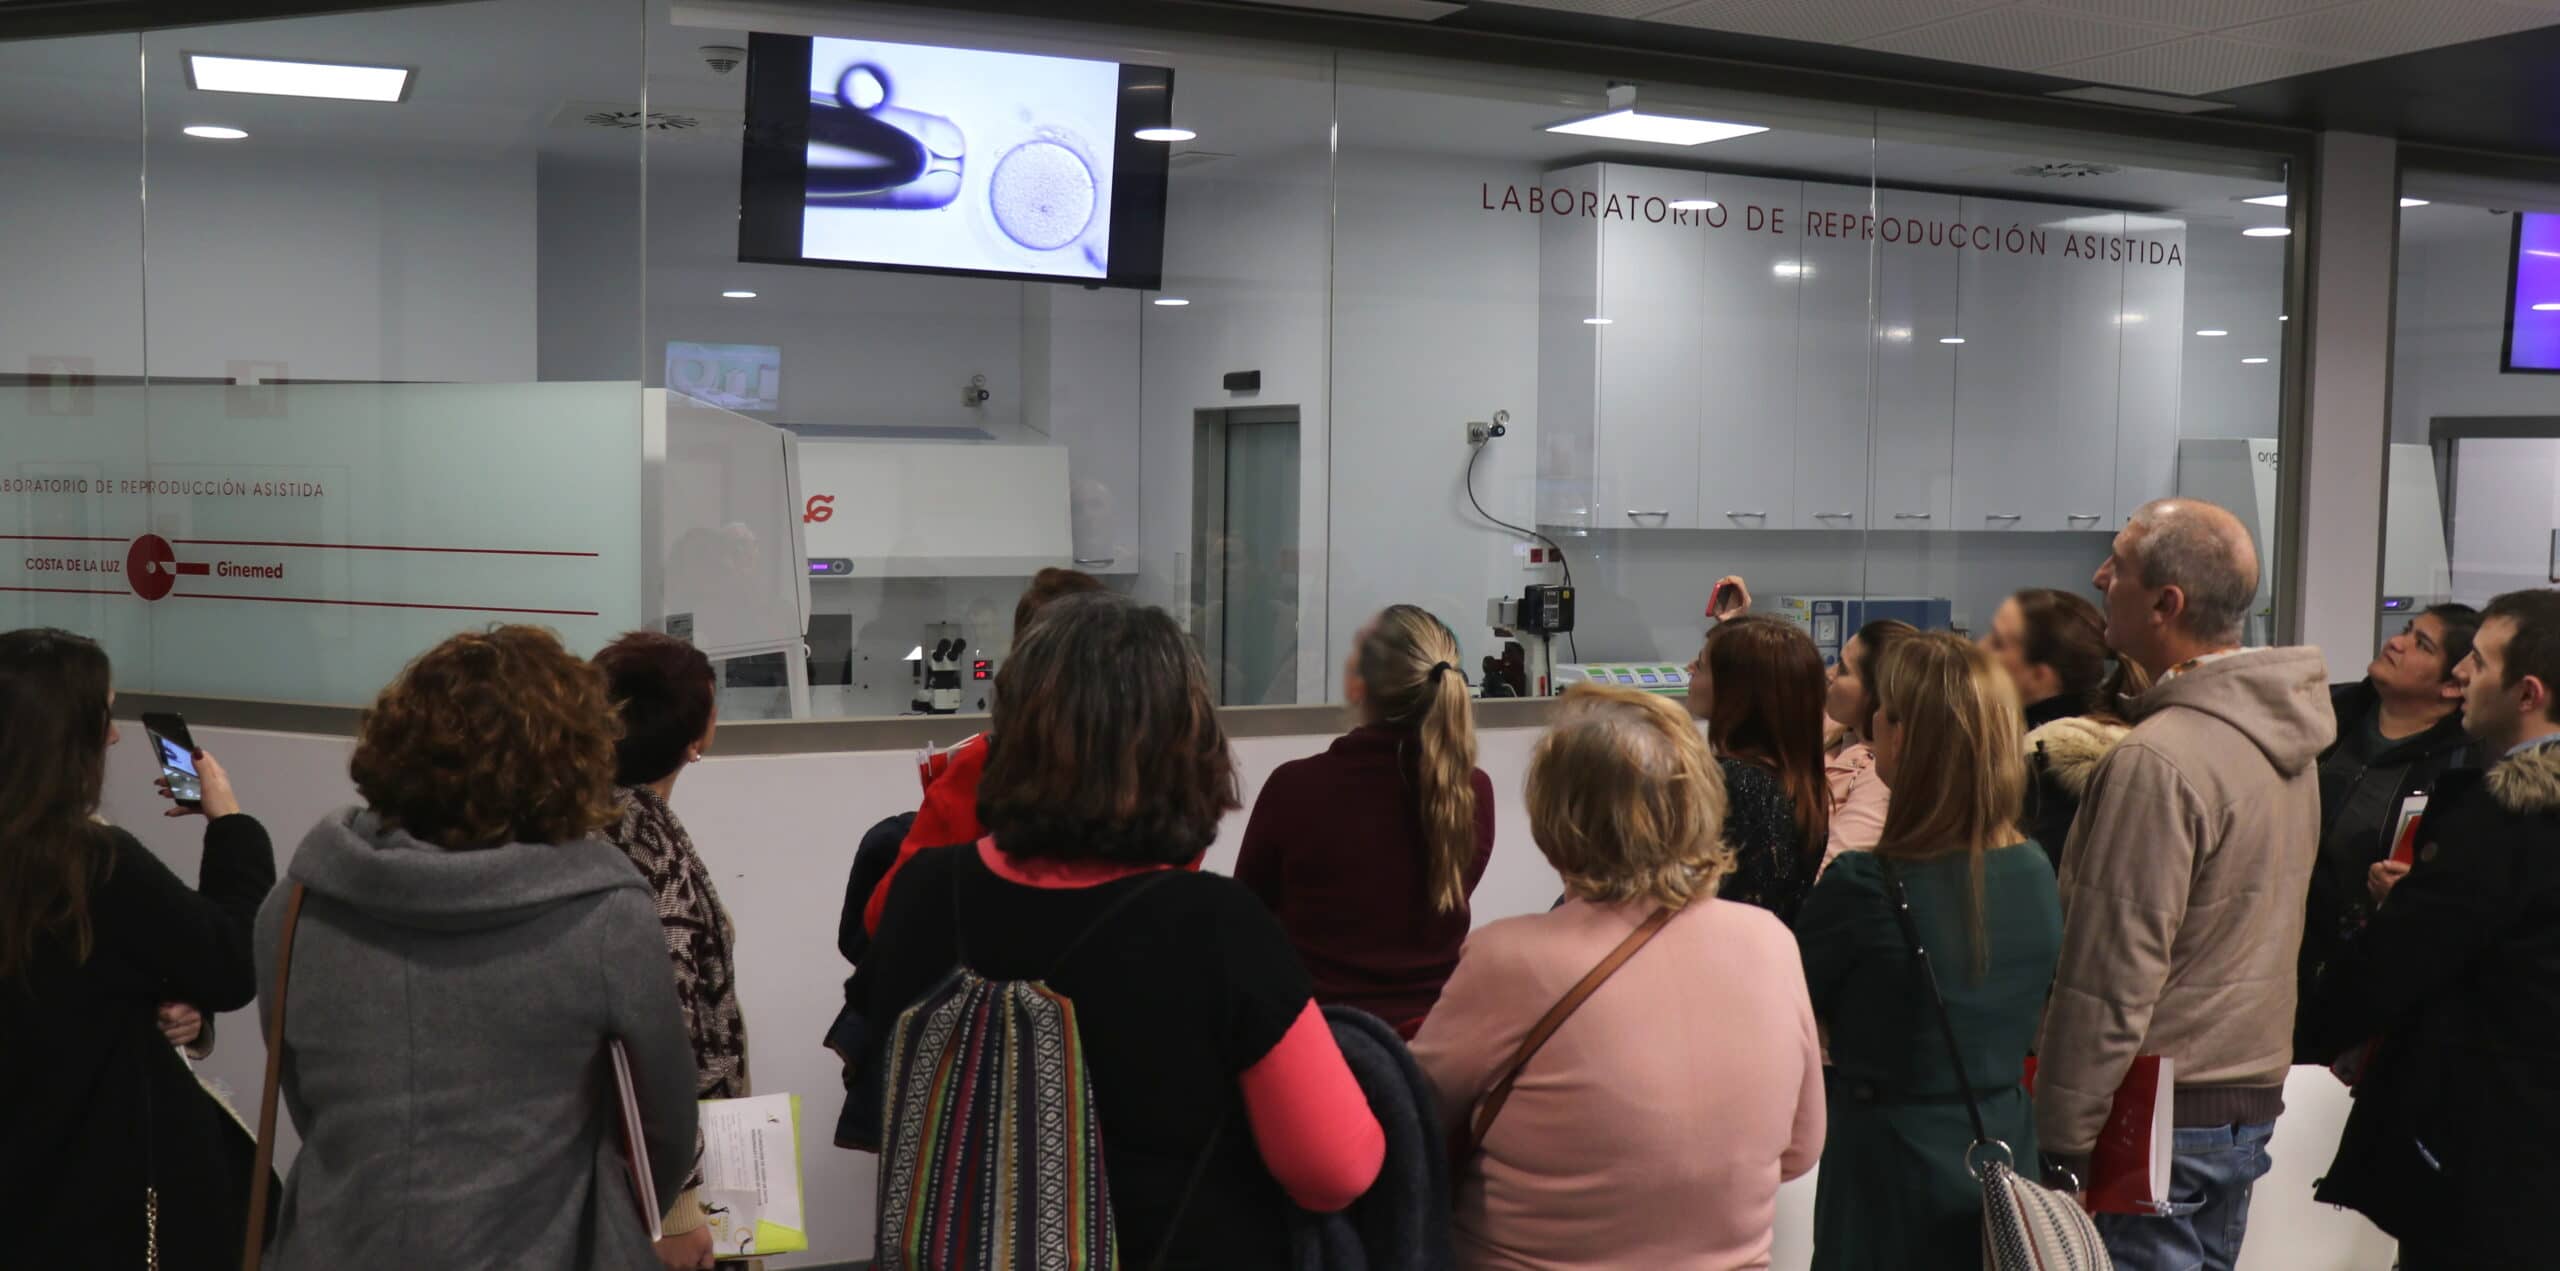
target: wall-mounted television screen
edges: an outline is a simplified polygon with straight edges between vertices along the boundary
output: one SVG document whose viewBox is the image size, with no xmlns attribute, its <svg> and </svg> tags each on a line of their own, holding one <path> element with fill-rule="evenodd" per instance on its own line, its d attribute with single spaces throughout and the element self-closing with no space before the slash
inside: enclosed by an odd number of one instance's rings
<svg viewBox="0 0 2560 1271">
<path fill-rule="evenodd" d="M 1092 60 L 864 40 L 757 34 L 751 37 L 740 234 L 741 260 L 1085 282 L 1145 289 L 1160 286 L 1169 146 L 1133 134 L 1171 123 L 1171 69 Z"/>
<path fill-rule="evenodd" d="M 2518 213 L 2513 241 L 2502 369 L 2509 372 L 2560 372 L 2560 213 Z"/>
<path fill-rule="evenodd" d="M 669 341 L 666 350 L 665 387 L 709 404 L 736 412 L 779 410 L 780 348 L 772 346 Z"/>
</svg>

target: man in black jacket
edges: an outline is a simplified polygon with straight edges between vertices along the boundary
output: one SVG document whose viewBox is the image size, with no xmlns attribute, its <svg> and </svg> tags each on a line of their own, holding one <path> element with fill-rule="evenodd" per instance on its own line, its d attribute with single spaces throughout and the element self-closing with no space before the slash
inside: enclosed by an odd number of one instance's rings
<svg viewBox="0 0 2560 1271">
<path fill-rule="evenodd" d="M 2332 686 L 2332 701 L 2338 724 L 2337 738 L 2318 761 L 2323 812 L 2320 852 L 2307 897 L 2307 912 L 2299 964 L 2303 1000 L 2340 943 L 2370 919 L 2367 871 L 2389 856 L 2405 813 L 2418 811 L 2444 771 L 2471 766 L 2470 741 L 2462 723 L 2462 691 L 2455 673 L 2471 650 L 2480 615 L 2467 605 L 2443 603 L 2414 616 L 2401 633 L 2385 643 L 2361 682 Z M 2296 1062 L 2323 1065 L 2334 1056 L 2314 1054 L 2297 1044 Z"/>
<path fill-rule="evenodd" d="M 2463 668 L 2464 721 L 2493 767 L 2447 773 L 2419 823 L 2415 865 L 2389 892 L 2366 929 L 2342 945 L 2304 1004 L 2304 1044 L 2364 1070 L 2337 1158 L 2315 1193 L 2321 1201 L 2357 1209 L 2400 1240 L 2405 1271 L 2549 1265 L 2551 1197 L 2560 1194 L 2560 708 L 2560 591 L 2538 590 L 2500 596 L 2488 609 Z"/>
</svg>

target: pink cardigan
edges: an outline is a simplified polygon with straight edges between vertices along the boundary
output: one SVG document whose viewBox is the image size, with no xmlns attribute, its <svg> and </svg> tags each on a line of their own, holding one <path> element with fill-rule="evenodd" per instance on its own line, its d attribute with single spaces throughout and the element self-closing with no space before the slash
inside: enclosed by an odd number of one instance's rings
<svg viewBox="0 0 2560 1271">
<path fill-rule="evenodd" d="M 1826 1114 L 1819 1045 L 1796 943 L 1785 926 L 1765 910 L 1728 901 L 1693 902 L 1583 1005 L 1526 1067 L 1474 1167 L 1455 1180 L 1455 1232 L 1462 1266 L 1473 1268 L 1609 1268 L 1705 1271 L 1769 1266 L 1777 1187 L 1816 1165 L 1824 1142 Z M 1467 1116 L 1535 1021 L 1652 910 L 1648 903 L 1600 906 L 1576 899 L 1549 913 L 1507 919 L 1476 931 L 1413 1048 L 1447 1119 Z"/>
</svg>

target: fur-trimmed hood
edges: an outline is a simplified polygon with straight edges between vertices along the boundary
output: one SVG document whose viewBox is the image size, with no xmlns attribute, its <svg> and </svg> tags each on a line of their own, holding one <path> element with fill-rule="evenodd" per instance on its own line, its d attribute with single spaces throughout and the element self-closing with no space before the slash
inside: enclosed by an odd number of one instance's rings
<svg viewBox="0 0 2560 1271">
<path fill-rule="evenodd" d="M 2026 735 L 2026 748 L 2030 759 L 2041 749 L 2046 767 L 2075 801 L 2085 796 L 2090 781 L 2105 755 L 2132 730 L 2129 726 L 2094 717 L 2068 716 L 2051 721 Z"/>
<path fill-rule="evenodd" d="M 2545 745 L 2504 760 L 2491 769 L 2485 780 L 2488 791 L 2502 808 L 2516 815 L 2537 815 L 2560 812 L 2560 746 Z"/>
</svg>

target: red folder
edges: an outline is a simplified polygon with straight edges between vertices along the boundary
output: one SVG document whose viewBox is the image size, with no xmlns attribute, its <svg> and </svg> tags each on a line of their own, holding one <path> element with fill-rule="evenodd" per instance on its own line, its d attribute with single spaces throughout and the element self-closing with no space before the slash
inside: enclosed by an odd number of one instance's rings
<svg viewBox="0 0 2560 1271">
<path fill-rule="evenodd" d="M 2426 795 L 2417 795 L 2405 800 L 2400 810 L 2390 860 L 2403 865 L 2414 865 L 2416 840 L 2422 818 L 2428 799 Z"/>
<path fill-rule="evenodd" d="M 2083 1203 L 2090 1212 L 2159 1217 L 2167 1213 L 2174 1148 L 2174 1061 L 2162 1055 L 2137 1056 L 2118 1089 L 2091 1156 L 2090 1177 L 2084 1179 Z M 2032 1056 L 2026 1060 L 2024 1083 L 2032 1094 L 2038 1065 Z"/>
</svg>

